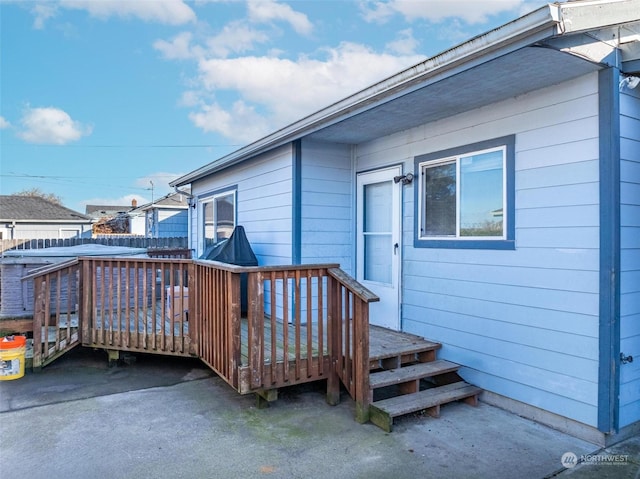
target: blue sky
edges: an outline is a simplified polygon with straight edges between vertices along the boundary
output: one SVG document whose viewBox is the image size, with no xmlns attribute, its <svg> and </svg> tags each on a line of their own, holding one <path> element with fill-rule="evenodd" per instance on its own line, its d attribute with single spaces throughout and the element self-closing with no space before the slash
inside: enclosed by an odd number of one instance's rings
<svg viewBox="0 0 640 479">
<path fill-rule="evenodd" d="M 301 0 L 297 1 L 151 0 L 124 1 L 102 0 L 18 1 L 0 0 L 0 193 L 7 194 L 34 187 L 60 196 L 66 206 L 84 213 L 86 204 L 129 204 L 134 197 L 139 204 L 169 193 L 168 182 L 386 77 L 515 18 L 543 4 L 526 0 L 393 0 L 381 1 Z"/>
</svg>

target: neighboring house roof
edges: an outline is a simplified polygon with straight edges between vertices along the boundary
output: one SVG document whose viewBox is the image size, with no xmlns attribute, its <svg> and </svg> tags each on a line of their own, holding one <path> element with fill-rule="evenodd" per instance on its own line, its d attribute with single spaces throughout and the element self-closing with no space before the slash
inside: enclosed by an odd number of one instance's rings
<svg viewBox="0 0 640 479">
<path fill-rule="evenodd" d="M 131 210 L 129 213 L 134 214 L 152 209 L 187 209 L 189 205 L 188 202 L 188 195 L 181 193 L 170 193 L 150 203 L 145 204 Z"/>
<path fill-rule="evenodd" d="M 183 186 L 267 151 L 303 138 L 346 144 L 357 144 L 475 109 L 485 107 L 499 101 L 563 82 L 614 65 L 627 74 L 640 72 L 640 0 L 595 0 L 550 4 L 433 57 L 300 120 L 236 151 L 170 182 L 170 186 Z"/>
<path fill-rule="evenodd" d="M 90 223 L 92 219 L 88 216 L 55 203 L 40 197 L 13 195 L 0 195 L 0 222 L 41 222 L 72 223 L 76 222 L 81 223 Z"/>
<path fill-rule="evenodd" d="M 129 211 L 132 207 L 129 205 L 86 205 L 85 213 L 90 216 L 94 218 L 99 218 L 115 216 L 121 213 Z"/>
</svg>

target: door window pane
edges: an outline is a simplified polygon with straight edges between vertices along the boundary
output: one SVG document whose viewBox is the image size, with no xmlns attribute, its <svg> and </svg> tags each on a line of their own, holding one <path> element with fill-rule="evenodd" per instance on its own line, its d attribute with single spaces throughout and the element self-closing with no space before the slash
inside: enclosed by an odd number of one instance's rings
<svg viewBox="0 0 640 479">
<path fill-rule="evenodd" d="M 364 232 L 390 232 L 392 221 L 392 206 L 391 202 L 392 194 L 392 185 L 391 181 L 378 183 L 364 185 Z"/>
<path fill-rule="evenodd" d="M 234 194 L 227 194 L 229 195 L 221 196 L 215 199 L 215 224 L 216 242 L 226 239 L 230 237 L 234 227 Z"/>
<path fill-rule="evenodd" d="M 229 238 L 232 233 L 235 226 L 235 192 L 215 196 L 202 203 L 203 235 L 203 251 L 223 240 Z"/>
<path fill-rule="evenodd" d="M 363 205 L 364 211 L 363 226 L 364 248 L 364 280 L 390 284 L 392 276 L 392 202 L 393 186 L 391 180 L 385 182 L 366 184 L 363 189 Z"/>
<path fill-rule="evenodd" d="M 204 247 L 205 249 L 215 243 L 215 231 L 214 227 L 213 206 L 212 202 L 206 202 L 202 204 L 203 210 L 203 227 Z"/>
<path fill-rule="evenodd" d="M 391 234 L 383 234 L 381 235 L 365 235 L 364 240 L 364 280 L 390 284 L 392 277 L 392 238 Z"/>
</svg>

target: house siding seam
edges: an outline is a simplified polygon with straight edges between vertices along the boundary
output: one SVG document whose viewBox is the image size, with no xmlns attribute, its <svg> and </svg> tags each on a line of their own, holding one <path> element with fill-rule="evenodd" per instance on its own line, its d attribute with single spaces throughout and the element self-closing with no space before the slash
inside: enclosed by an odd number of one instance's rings
<svg viewBox="0 0 640 479">
<path fill-rule="evenodd" d="M 404 171 L 413 171 L 415 156 L 515 134 L 515 204 L 516 250 L 509 251 L 413 248 L 415 183 L 403 187 L 403 227 L 402 322 L 404 330 L 442 343 L 441 357 L 464 365 L 461 374 L 469 381 L 487 390 L 596 427 L 598 414 L 599 258 L 598 74 L 591 74 L 557 85 L 363 144 L 358 145 L 357 171 L 404 162 Z"/>
<path fill-rule="evenodd" d="M 621 217 L 620 225 L 621 243 L 620 291 L 620 351 L 626 356 L 632 356 L 635 361 L 620 365 L 619 418 L 619 427 L 622 428 L 640 420 L 640 87 L 633 90 L 623 89 L 620 98 L 620 161 Z"/>
</svg>

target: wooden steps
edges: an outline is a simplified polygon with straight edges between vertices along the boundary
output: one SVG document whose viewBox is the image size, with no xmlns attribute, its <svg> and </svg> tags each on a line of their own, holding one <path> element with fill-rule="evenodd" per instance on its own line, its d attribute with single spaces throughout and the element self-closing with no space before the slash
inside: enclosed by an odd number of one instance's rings
<svg viewBox="0 0 640 479">
<path fill-rule="evenodd" d="M 458 371 L 460 365 L 443 360 L 437 360 L 431 362 L 419 363 L 399 368 L 400 369 L 385 370 L 370 374 L 370 389 L 374 389 L 392 385 L 406 383 L 411 381 L 446 373 Z"/>
<path fill-rule="evenodd" d="M 394 418 L 404 415 L 422 411 L 434 417 L 438 417 L 440 413 L 440 406 L 453 401 L 463 400 L 473 406 L 477 405 L 478 396 L 482 390 L 465 382 L 457 373 L 460 366 L 449 361 L 436 359 L 436 352 L 442 345 L 413 335 L 373 327 L 377 330 L 371 335 L 370 356 L 369 401 L 370 399 L 369 416 L 370 421 L 388 432 L 392 430 Z"/>
<path fill-rule="evenodd" d="M 440 413 L 440 405 L 458 400 L 464 400 L 473 406 L 477 406 L 477 396 L 482 390 L 463 381 L 428 389 L 405 395 L 398 396 L 376 402 L 370 406 L 370 421 L 390 433 L 392 429 L 393 418 L 403 415 L 425 410 L 430 416 L 439 417 Z"/>
</svg>

